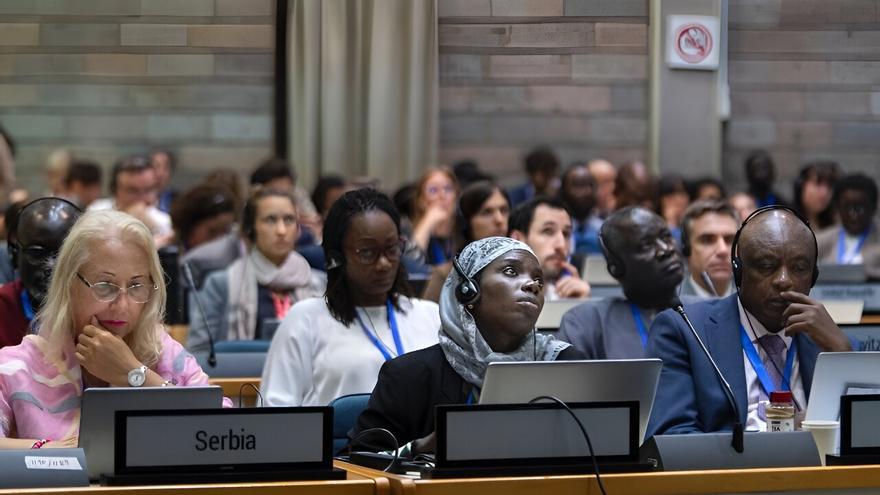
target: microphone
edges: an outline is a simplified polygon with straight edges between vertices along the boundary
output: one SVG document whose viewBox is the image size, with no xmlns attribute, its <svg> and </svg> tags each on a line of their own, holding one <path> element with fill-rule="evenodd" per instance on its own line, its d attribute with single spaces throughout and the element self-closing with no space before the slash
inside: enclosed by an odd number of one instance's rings
<svg viewBox="0 0 880 495">
<path fill-rule="evenodd" d="M 209 355 L 207 363 L 211 368 L 215 368 L 217 364 L 215 349 L 215 345 L 211 329 L 201 300 L 198 294 L 192 273 L 188 261 L 181 264 L 182 270 L 187 283 L 192 291 L 198 307 L 200 315 L 205 326 L 209 342 Z"/>
<path fill-rule="evenodd" d="M 730 385 L 723 375 L 694 327 L 690 321 L 679 298 L 675 297 L 672 301 L 672 307 L 683 319 L 698 343 L 702 351 L 712 365 L 716 374 L 723 386 L 723 390 L 730 406 L 734 414 L 734 420 L 732 438 L 732 446 L 737 453 L 742 453 L 744 450 L 744 427 L 740 419 L 740 412 L 738 407 Z"/>
</svg>

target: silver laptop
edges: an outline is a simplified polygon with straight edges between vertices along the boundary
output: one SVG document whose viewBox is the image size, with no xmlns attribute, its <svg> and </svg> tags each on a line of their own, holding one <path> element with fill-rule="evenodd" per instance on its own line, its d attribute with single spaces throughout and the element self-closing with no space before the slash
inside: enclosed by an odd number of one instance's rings
<svg viewBox="0 0 880 495">
<path fill-rule="evenodd" d="M 639 400 L 639 445 L 643 442 L 655 395 L 662 364 L 661 359 L 635 359 L 629 360 L 554 361 L 534 362 L 502 362 L 490 363 L 485 373 L 479 404 L 523 403 L 543 395 L 553 396 L 565 402 L 597 402 Z"/>
<path fill-rule="evenodd" d="M 866 276 L 863 264 L 848 264 L 844 265 L 833 263 L 820 263 L 818 266 L 819 269 L 818 284 L 843 284 L 862 283 L 866 281 Z"/>
<path fill-rule="evenodd" d="M 880 352 L 827 352 L 819 354 L 815 366 L 806 415 L 806 420 L 839 420 L 840 410 L 840 396 L 870 393 L 880 393 Z"/>
<path fill-rule="evenodd" d="M 222 389 L 216 385 L 215 386 L 193 387 L 90 388 L 85 390 L 82 397 L 79 436 L 79 447 L 85 451 L 90 479 L 96 480 L 103 474 L 113 474 L 114 464 L 114 420 L 116 410 L 166 410 L 189 409 L 218 408 L 222 406 Z"/>
<path fill-rule="evenodd" d="M 536 327 L 540 330 L 550 330 L 555 331 L 559 329 L 561 320 L 565 313 L 576 306 L 586 302 L 582 299 L 560 299 L 552 301 L 546 301 L 536 323 Z"/>
<path fill-rule="evenodd" d="M 588 281 L 593 286 L 618 286 L 619 282 L 608 272 L 606 259 L 601 255 L 589 255 L 584 263 L 583 276 L 584 280 Z"/>
</svg>

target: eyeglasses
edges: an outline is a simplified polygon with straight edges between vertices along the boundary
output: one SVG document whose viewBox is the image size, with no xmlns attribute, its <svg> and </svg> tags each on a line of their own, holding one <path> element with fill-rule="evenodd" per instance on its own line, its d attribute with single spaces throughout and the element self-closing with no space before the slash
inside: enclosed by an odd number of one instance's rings
<svg viewBox="0 0 880 495">
<path fill-rule="evenodd" d="M 97 301 L 107 303 L 112 302 L 118 298 L 121 293 L 125 293 L 134 302 L 140 304 L 145 304 L 151 299 L 155 291 L 158 289 L 158 285 L 148 285 L 137 283 L 131 285 L 124 289 L 114 284 L 107 282 L 101 282 L 93 284 L 87 281 L 81 274 L 77 273 L 77 277 L 87 286 L 90 288 Z"/>
<path fill-rule="evenodd" d="M 372 264 L 376 262 L 382 254 L 390 261 L 398 261 L 401 257 L 404 251 L 405 245 L 405 241 L 401 239 L 396 243 L 382 248 L 378 247 L 374 247 L 355 249 L 355 253 L 359 262 L 366 265 Z"/>
</svg>

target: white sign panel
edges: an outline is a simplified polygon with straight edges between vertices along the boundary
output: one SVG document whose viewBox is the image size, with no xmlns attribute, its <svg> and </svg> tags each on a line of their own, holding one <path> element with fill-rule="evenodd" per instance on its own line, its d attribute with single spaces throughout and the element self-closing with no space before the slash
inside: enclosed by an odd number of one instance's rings
<svg viewBox="0 0 880 495">
<path fill-rule="evenodd" d="M 673 15 L 667 17 L 666 56 L 666 62 L 669 67 L 676 68 L 706 70 L 717 70 L 719 63 L 720 39 L 720 26 L 718 18 L 711 16 L 691 16 Z"/>
</svg>

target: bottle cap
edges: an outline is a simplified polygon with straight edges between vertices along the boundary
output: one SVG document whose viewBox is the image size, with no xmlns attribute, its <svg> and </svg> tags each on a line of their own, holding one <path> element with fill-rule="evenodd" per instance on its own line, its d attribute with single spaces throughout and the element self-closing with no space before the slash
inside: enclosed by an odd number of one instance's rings
<svg viewBox="0 0 880 495">
<path fill-rule="evenodd" d="M 791 391 L 775 391 L 770 393 L 770 403 L 793 403 L 793 396 Z"/>
</svg>

